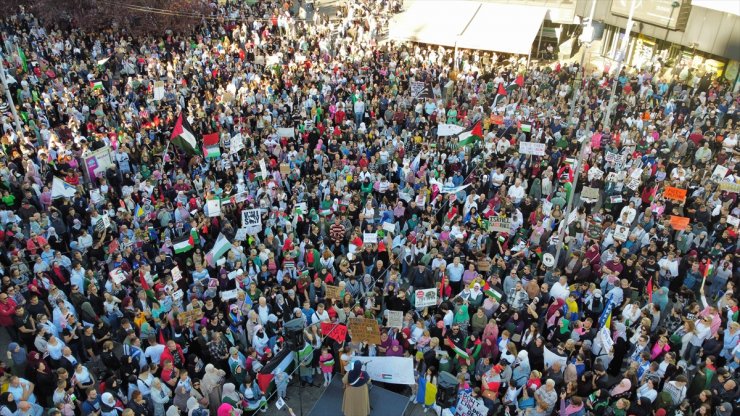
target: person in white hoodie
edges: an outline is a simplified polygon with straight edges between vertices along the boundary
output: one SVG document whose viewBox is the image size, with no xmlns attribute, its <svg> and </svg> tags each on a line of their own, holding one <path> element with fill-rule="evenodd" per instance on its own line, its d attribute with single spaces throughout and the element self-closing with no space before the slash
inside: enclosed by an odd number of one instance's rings
<svg viewBox="0 0 740 416">
<path fill-rule="evenodd" d="M 697 355 L 702 346 L 703 342 L 711 336 L 711 330 L 712 316 L 704 316 L 696 320 L 694 330 L 688 346 L 685 352 L 684 358 L 690 366 L 694 366 L 696 363 Z"/>
</svg>

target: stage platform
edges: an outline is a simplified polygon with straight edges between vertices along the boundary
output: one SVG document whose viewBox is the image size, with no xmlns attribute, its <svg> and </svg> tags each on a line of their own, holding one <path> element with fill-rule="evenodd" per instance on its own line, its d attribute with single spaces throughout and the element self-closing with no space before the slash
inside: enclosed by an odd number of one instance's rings
<svg viewBox="0 0 740 416">
<path fill-rule="evenodd" d="M 372 407 L 370 416 L 402 416 L 406 410 L 409 401 L 408 397 L 395 393 L 375 385 L 369 390 L 370 402 Z M 342 380 L 340 375 L 335 375 L 330 386 L 326 388 L 322 395 L 311 410 L 308 416 L 343 416 L 342 410 L 343 396 Z"/>
</svg>

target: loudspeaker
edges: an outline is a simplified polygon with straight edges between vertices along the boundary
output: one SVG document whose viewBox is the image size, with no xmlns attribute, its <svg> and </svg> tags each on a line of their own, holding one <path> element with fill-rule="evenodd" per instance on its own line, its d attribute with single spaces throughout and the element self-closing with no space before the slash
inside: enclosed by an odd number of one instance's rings
<svg viewBox="0 0 740 416">
<path fill-rule="evenodd" d="M 457 393 L 458 385 L 457 378 L 449 372 L 444 371 L 439 374 L 438 381 L 438 385 L 437 404 L 443 408 L 449 408 L 455 405 L 457 401 Z"/>
<path fill-rule="evenodd" d="M 285 342 L 288 350 L 297 351 L 303 347 L 305 343 L 304 339 L 303 328 L 303 320 L 299 319 L 295 319 L 286 323 L 283 329 Z"/>
</svg>

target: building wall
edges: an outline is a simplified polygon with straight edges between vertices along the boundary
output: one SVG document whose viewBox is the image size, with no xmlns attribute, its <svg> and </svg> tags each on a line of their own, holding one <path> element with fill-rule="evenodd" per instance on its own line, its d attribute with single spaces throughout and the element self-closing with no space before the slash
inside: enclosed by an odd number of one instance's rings
<svg viewBox="0 0 740 416">
<path fill-rule="evenodd" d="M 670 30 L 645 22 L 636 21 L 633 27 L 633 35 L 640 33 L 647 36 L 662 40 L 667 36 L 666 41 L 729 59 L 734 60 L 740 60 L 740 16 L 700 7 L 692 6 L 686 26 L 683 31 Z M 611 1 L 624 1 L 628 3 L 632 0 L 577 0 L 576 9 L 576 15 L 583 17 L 589 17 L 592 1 L 597 1 L 593 20 L 624 29 L 628 18 L 611 14 Z M 656 0 L 642 0 L 643 3 Z M 690 0 L 682 0 L 686 2 Z"/>
</svg>

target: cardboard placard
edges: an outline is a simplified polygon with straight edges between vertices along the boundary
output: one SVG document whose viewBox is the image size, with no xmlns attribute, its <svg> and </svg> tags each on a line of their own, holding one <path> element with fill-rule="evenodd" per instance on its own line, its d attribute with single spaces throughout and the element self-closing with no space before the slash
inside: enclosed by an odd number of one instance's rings
<svg viewBox="0 0 740 416">
<path fill-rule="evenodd" d="M 599 189 L 585 186 L 582 190 L 581 194 L 581 198 L 585 199 L 598 200 L 599 198 L 600 193 Z"/>
<path fill-rule="evenodd" d="M 180 325 L 188 325 L 201 317 L 202 312 L 200 308 L 196 308 L 188 311 L 181 312 L 177 315 Z"/>
<path fill-rule="evenodd" d="M 177 282 L 183 278 L 182 273 L 178 266 L 175 266 L 171 271 L 172 279 L 173 277 L 173 282 Z"/>
<path fill-rule="evenodd" d="M 668 186 L 663 190 L 663 196 L 667 199 L 684 202 L 686 198 L 687 190 Z"/>
<path fill-rule="evenodd" d="M 363 243 L 366 244 L 377 244 L 378 241 L 376 233 L 363 233 Z"/>
<path fill-rule="evenodd" d="M 519 142 L 519 153 L 524 154 L 528 154 L 532 155 L 541 156 L 545 155 L 546 149 L 546 143 Z"/>
<path fill-rule="evenodd" d="M 511 231 L 511 218 L 501 217 L 490 217 L 488 221 L 489 221 L 489 227 L 488 232 L 503 232 L 507 233 Z"/>
<path fill-rule="evenodd" d="M 690 221 L 690 218 L 686 217 L 676 216 L 671 215 L 670 218 L 670 223 L 671 227 L 675 230 L 685 230 L 688 225 Z"/>
<path fill-rule="evenodd" d="M 283 175 L 289 175 L 290 173 L 290 165 L 287 163 L 281 163 L 279 168 L 280 170 L 280 174 Z"/>
<path fill-rule="evenodd" d="M 222 300 L 224 301 L 228 301 L 237 298 L 239 291 L 239 289 L 231 289 L 233 290 L 223 291 L 220 294 Z"/>
<path fill-rule="evenodd" d="M 711 179 L 716 181 L 720 181 L 726 176 L 729 171 L 730 170 L 726 167 L 721 165 L 717 165 L 713 171 L 711 177 Z"/>
<path fill-rule="evenodd" d="M 327 285 L 329 284 L 325 285 L 326 289 L 326 297 L 327 299 L 331 299 L 340 300 L 341 298 L 341 289 L 339 286 L 331 285 Z"/>
<path fill-rule="evenodd" d="M 208 217 L 217 217 L 221 215 L 221 203 L 219 199 L 211 199 L 213 200 L 208 200 L 206 203 L 206 210 L 208 214 Z"/>
<path fill-rule="evenodd" d="M 259 209 L 252 209 L 246 210 L 246 209 L 241 212 L 242 216 L 242 227 L 247 228 L 254 225 L 261 225 L 261 214 Z"/>
<path fill-rule="evenodd" d="M 353 341 L 361 341 L 370 344 L 379 345 L 381 341 L 380 338 L 380 329 L 376 320 L 364 318 L 349 318 L 349 328 Z"/>
<path fill-rule="evenodd" d="M 239 228 L 236 233 L 235 237 L 234 238 L 235 241 L 244 241 L 247 239 L 248 235 L 248 229 L 244 228 Z"/>
<path fill-rule="evenodd" d="M 327 336 L 335 340 L 339 343 L 343 343 L 346 339 L 347 331 L 347 327 L 342 324 L 338 324 L 327 322 L 323 322 L 319 325 L 321 325 L 321 334 Z"/>
<path fill-rule="evenodd" d="M 114 268 L 109 274 L 113 282 L 117 284 L 121 284 L 126 278 L 125 272 L 119 268 Z"/>
<path fill-rule="evenodd" d="M 474 398 L 471 394 L 463 393 L 460 397 L 458 403 L 456 407 L 454 416 L 486 416 L 488 413 L 488 409 L 483 402 L 484 401 Z"/>
<path fill-rule="evenodd" d="M 389 327 L 402 328 L 403 322 L 403 311 L 388 310 L 387 325 Z"/>
<path fill-rule="evenodd" d="M 416 309 L 437 305 L 437 291 L 436 287 L 431 289 L 419 289 L 415 290 L 415 301 L 414 305 Z"/>
<path fill-rule="evenodd" d="M 388 222 L 384 222 L 382 225 L 382 229 L 386 231 L 391 233 L 395 233 L 396 227 L 395 223 Z"/>
</svg>

